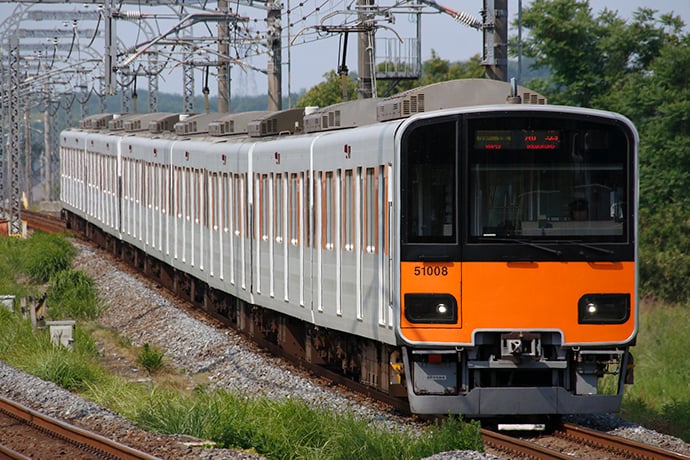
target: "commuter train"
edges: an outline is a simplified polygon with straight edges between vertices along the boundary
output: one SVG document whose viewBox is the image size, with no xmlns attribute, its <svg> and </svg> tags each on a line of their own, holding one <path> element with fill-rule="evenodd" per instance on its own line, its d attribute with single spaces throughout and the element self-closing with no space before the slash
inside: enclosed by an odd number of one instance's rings
<svg viewBox="0 0 690 460">
<path fill-rule="evenodd" d="M 461 414 L 473 417 L 611 412 L 619 409 L 625 383 L 632 383 L 632 347 L 638 328 L 637 275 L 637 130 L 624 116 L 603 111 L 547 105 L 543 97 L 517 85 L 487 80 L 458 80 L 410 90 L 384 99 L 358 100 L 321 108 L 292 109 L 275 112 L 178 114 L 98 114 L 61 133 L 61 199 L 68 226 L 84 233 L 216 317 L 307 362 L 327 366 L 380 391 L 409 401 L 411 411 L 420 414 Z"/>
</svg>

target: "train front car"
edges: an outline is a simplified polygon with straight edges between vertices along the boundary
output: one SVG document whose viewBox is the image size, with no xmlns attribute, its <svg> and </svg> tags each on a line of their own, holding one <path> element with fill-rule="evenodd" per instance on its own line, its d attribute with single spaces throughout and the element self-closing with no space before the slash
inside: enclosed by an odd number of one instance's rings
<svg viewBox="0 0 690 460">
<path fill-rule="evenodd" d="M 458 413 L 474 417 L 506 415 L 592 413 L 618 411 L 625 381 L 632 379 L 630 349 L 637 333 L 636 254 L 637 169 L 636 164 L 637 133 L 628 119 L 612 113 L 573 108 L 522 105 L 468 109 L 409 119 L 399 132 L 400 197 L 400 303 L 399 334 L 405 345 L 403 353 L 411 411 L 430 414 Z"/>
</svg>

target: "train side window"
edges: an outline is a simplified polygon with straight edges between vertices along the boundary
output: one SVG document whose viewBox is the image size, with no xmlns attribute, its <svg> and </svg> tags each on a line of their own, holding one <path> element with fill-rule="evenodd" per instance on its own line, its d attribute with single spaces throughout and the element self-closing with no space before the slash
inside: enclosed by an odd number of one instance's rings
<svg viewBox="0 0 690 460">
<path fill-rule="evenodd" d="M 298 174 L 294 173 L 290 174 L 289 195 L 290 234 L 290 243 L 295 246 L 299 244 L 300 220 L 300 182 Z"/>
<path fill-rule="evenodd" d="M 210 209 L 209 184 L 208 185 L 209 177 L 205 170 L 199 169 L 197 174 L 198 180 L 198 191 L 197 189 L 199 206 L 199 222 L 205 227 L 210 227 Z"/>
<path fill-rule="evenodd" d="M 131 202 L 134 202 L 135 198 L 134 197 L 134 187 L 135 183 L 134 172 L 134 163 L 132 160 L 128 160 L 125 170 L 126 178 L 127 199 Z"/>
<path fill-rule="evenodd" d="M 273 204 L 275 213 L 274 218 L 274 239 L 277 244 L 282 244 L 283 240 L 283 223 L 285 211 L 285 207 L 283 204 L 283 176 L 280 172 L 274 175 L 274 181 L 273 188 L 274 186 Z"/>
<path fill-rule="evenodd" d="M 148 188 L 149 189 L 144 192 L 148 194 L 147 198 L 147 202 L 146 206 L 149 210 L 155 205 L 158 194 L 157 191 L 157 187 L 155 171 L 155 164 L 146 161 L 145 166 L 147 178 Z"/>
<path fill-rule="evenodd" d="M 204 218 L 204 201 L 205 190 L 203 186 L 204 181 L 204 177 L 201 170 L 195 168 L 194 172 L 195 190 L 194 189 L 195 199 L 195 223 L 203 224 L 205 219 Z"/>
<path fill-rule="evenodd" d="M 162 168 L 163 182 L 163 193 L 162 208 L 163 214 L 169 214 L 170 210 L 171 202 L 171 195 L 170 172 L 170 166 L 166 165 Z"/>
<path fill-rule="evenodd" d="M 160 183 L 158 180 L 158 165 L 152 162 L 148 162 L 147 166 L 149 178 L 149 184 L 151 189 L 149 192 L 149 201 L 148 208 L 153 209 L 158 209 L 158 202 L 160 195 Z"/>
<path fill-rule="evenodd" d="M 195 187 L 197 213 L 196 214 L 196 222 L 205 226 L 209 225 L 206 212 L 207 206 L 206 207 L 208 197 L 206 192 L 207 188 L 205 187 L 206 177 L 203 170 L 197 169 L 195 172 L 196 189 Z"/>
<path fill-rule="evenodd" d="M 210 176 L 211 183 L 210 186 L 211 190 L 209 208 L 210 206 L 210 221 L 211 229 L 215 231 L 219 229 L 219 205 L 220 201 L 219 188 L 219 178 L 218 173 L 214 172 Z"/>
<path fill-rule="evenodd" d="M 196 169 L 192 169 L 190 178 L 191 184 L 190 192 L 191 198 L 191 203 L 192 209 L 191 213 L 192 223 L 199 223 L 199 197 L 198 193 L 199 187 L 198 174 Z"/>
<path fill-rule="evenodd" d="M 367 253 L 377 253 L 378 235 L 378 176 L 375 168 L 366 168 L 363 187 L 363 197 L 362 201 L 363 211 L 363 226 L 364 232 L 363 236 L 364 240 L 363 244 Z"/>
<path fill-rule="evenodd" d="M 181 191 L 183 180 L 183 173 L 182 168 L 176 166 L 174 169 L 174 182 L 173 186 L 174 202 L 175 209 L 174 210 L 174 216 L 179 219 L 183 217 L 183 210 L 182 191 Z"/>
<path fill-rule="evenodd" d="M 146 161 L 142 160 L 142 177 L 143 181 L 142 196 L 142 204 L 145 209 L 151 208 L 152 199 L 151 198 L 153 192 L 152 189 L 153 188 L 151 170 L 151 163 Z"/>
<path fill-rule="evenodd" d="M 127 159 L 125 162 L 123 159 L 123 185 L 124 199 L 128 202 L 132 202 L 134 198 L 133 197 L 132 171 L 133 166 L 131 160 Z"/>
<path fill-rule="evenodd" d="M 162 198 L 161 187 L 162 185 L 161 180 L 160 165 L 156 163 L 152 163 L 152 169 L 153 191 L 153 201 L 152 206 L 155 211 L 159 212 L 161 208 L 161 196 Z"/>
<path fill-rule="evenodd" d="M 230 206 L 232 189 L 231 176 L 227 173 L 222 173 L 220 180 L 220 184 L 221 204 L 219 205 L 220 215 L 219 221 L 223 232 L 227 233 L 231 227 L 231 223 L 230 222 L 232 217 L 231 212 L 232 212 Z"/>
<path fill-rule="evenodd" d="M 140 198 L 139 194 L 141 190 L 141 187 L 137 187 L 137 184 L 139 184 L 141 179 L 140 174 L 140 169 L 139 160 L 132 160 L 131 169 L 131 183 L 131 194 L 132 200 L 134 204 L 140 204 Z"/>
<path fill-rule="evenodd" d="M 180 207 L 179 198 L 178 188 L 179 184 L 179 168 L 173 165 L 172 170 L 172 175 L 171 194 L 172 192 L 171 201 L 172 209 L 171 209 L 173 217 L 179 218 Z"/>
<path fill-rule="evenodd" d="M 190 222 L 191 218 L 192 192 L 192 172 L 191 168 L 185 168 L 185 175 L 183 187 L 184 203 L 184 209 L 185 219 Z"/>
<path fill-rule="evenodd" d="M 233 229 L 235 236 L 240 237 L 245 235 L 245 226 L 244 213 L 245 199 L 246 201 L 244 186 L 246 176 L 237 174 L 234 177 L 234 199 L 231 203 L 235 204 L 234 209 L 234 227 Z"/>
<path fill-rule="evenodd" d="M 196 216 L 195 185 L 196 186 L 194 178 L 194 170 L 188 167 L 187 172 L 186 191 L 186 195 L 188 198 L 187 219 L 193 222 Z"/>
<path fill-rule="evenodd" d="M 354 189 L 353 170 L 346 170 L 343 178 L 342 189 L 343 187 L 342 198 L 342 207 L 343 239 L 343 243 L 345 251 L 353 251 L 354 247 Z"/>
<path fill-rule="evenodd" d="M 134 199 L 133 194 L 133 163 L 131 159 L 127 159 L 124 163 L 123 172 L 124 187 L 127 201 L 133 202 Z"/>
<path fill-rule="evenodd" d="M 280 233 L 281 243 L 286 244 L 289 240 L 289 209 L 289 174 L 284 172 L 281 176 L 280 186 L 281 194 L 281 198 L 278 204 L 281 208 L 281 213 L 282 219 L 280 225 L 281 226 Z"/>
<path fill-rule="evenodd" d="M 402 193 L 404 217 L 403 243 L 452 243 L 457 241 L 456 218 L 456 161 L 457 155 L 456 122 L 452 120 L 438 123 L 419 125 L 408 132 L 403 141 L 403 174 Z"/>
<path fill-rule="evenodd" d="M 200 189 L 199 172 L 197 169 L 192 169 L 192 219 L 195 224 L 200 223 L 201 209 L 200 197 L 199 192 Z"/>
<path fill-rule="evenodd" d="M 153 199 L 149 207 L 151 207 L 156 211 L 160 210 L 160 202 L 159 204 L 161 194 L 160 191 L 160 185 L 159 176 L 160 178 L 159 169 L 159 165 L 155 163 L 151 163 L 151 180 L 153 185 L 152 190 Z"/>
<path fill-rule="evenodd" d="M 149 198 L 151 185 L 149 179 L 148 163 L 142 160 L 139 161 L 139 165 L 140 183 L 139 181 L 140 189 L 139 187 L 140 193 L 139 204 L 146 210 L 149 206 Z"/>
<path fill-rule="evenodd" d="M 261 174 L 258 178 L 258 200 L 260 208 L 259 211 L 259 216 L 260 220 L 259 225 L 260 238 L 266 242 L 269 238 L 268 234 L 269 222 L 269 205 L 268 200 L 269 190 L 269 180 L 267 174 Z"/>
<path fill-rule="evenodd" d="M 145 185 L 143 185 L 145 182 L 145 166 L 143 160 L 136 160 L 137 168 L 137 178 L 135 182 L 135 186 L 137 187 L 137 203 L 142 207 L 145 203 Z"/>
<path fill-rule="evenodd" d="M 302 186 L 302 216 L 304 219 L 304 231 L 302 241 L 303 239 L 305 247 L 311 247 L 312 243 L 312 233 L 314 230 L 314 226 L 313 217 L 314 219 L 313 213 L 309 212 L 310 205 L 309 201 L 312 197 L 312 192 L 314 184 L 312 183 L 315 179 L 308 173 L 301 173 L 302 180 L 300 182 Z"/>
<path fill-rule="evenodd" d="M 322 228 L 322 245 L 323 249 L 330 250 L 334 248 L 333 240 L 334 228 L 334 215 L 333 192 L 333 172 L 326 172 L 321 174 L 322 181 L 321 179 L 322 204 L 321 208 Z"/>
</svg>

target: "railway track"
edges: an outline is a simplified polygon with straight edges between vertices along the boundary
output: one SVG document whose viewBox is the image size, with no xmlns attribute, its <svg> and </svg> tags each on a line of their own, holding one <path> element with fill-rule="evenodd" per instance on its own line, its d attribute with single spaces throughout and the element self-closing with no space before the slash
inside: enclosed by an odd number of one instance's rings
<svg viewBox="0 0 690 460">
<path fill-rule="evenodd" d="M 548 459 L 571 460 L 575 458 L 605 459 L 610 460 L 623 459 L 676 460 L 690 460 L 688 456 L 631 440 L 571 424 L 562 424 L 552 434 L 526 439 L 510 436 L 482 428 L 482 435 L 486 446 L 491 447 L 514 458 Z"/>
<path fill-rule="evenodd" d="M 64 458 L 81 459 L 99 458 L 104 459 L 142 460 L 152 460 L 157 458 L 102 436 L 39 413 L 27 407 L 0 396 L 0 455 L 0 459 L 55 458 L 59 456 Z"/>
<path fill-rule="evenodd" d="M 67 230 L 65 223 L 58 217 L 45 213 L 26 210 L 22 210 L 21 214 L 23 219 L 26 220 L 28 228 L 43 231 L 47 233 L 56 233 L 63 232 Z"/>
</svg>

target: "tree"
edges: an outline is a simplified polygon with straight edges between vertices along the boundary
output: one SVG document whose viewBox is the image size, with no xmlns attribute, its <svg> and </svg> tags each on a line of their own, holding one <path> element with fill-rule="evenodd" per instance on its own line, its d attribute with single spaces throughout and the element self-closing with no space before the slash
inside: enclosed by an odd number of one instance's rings
<svg viewBox="0 0 690 460">
<path fill-rule="evenodd" d="M 343 82 L 340 75 L 333 70 L 323 74 L 325 81 L 316 85 L 308 90 L 296 103 L 296 107 L 304 107 L 311 106 L 324 107 L 344 101 L 342 94 L 343 92 Z M 345 81 L 348 96 L 348 100 L 356 99 L 356 93 L 357 85 L 355 80 L 350 75 Z"/>
<path fill-rule="evenodd" d="M 485 74 L 485 70 L 482 64 L 481 58 L 479 54 L 474 55 L 467 61 L 450 62 L 442 59 L 436 54 L 435 50 L 431 49 L 431 58 L 423 62 L 422 67 L 422 76 L 419 82 L 419 86 L 457 79 L 478 78 L 483 78 Z"/>
<path fill-rule="evenodd" d="M 434 83 L 456 79 L 469 78 L 481 78 L 485 75 L 479 54 L 471 57 L 467 62 L 451 62 L 442 59 L 432 50 L 430 59 L 422 63 L 422 77 L 418 80 L 405 80 L 394 84 L 395 91 L 399 92 Z M 296 103 L 297 107 L 316 106 L 323 107 L 343 101 L 342 94 L 342 84 L 340 76 L 333 70 L 323 75 L 325 81 L 311 88 Z M 353 73 L 347 80 L 348 98 L 351 100 L 356 98 L 356 80 Z M 378 97 L 383 97 L 390 92 L 390 88 L 385 85 L 378 85 L 377 89 Z"/>
<path fill-rule="evenodd" d="M 620 88 L 620 83 L 631 73 L 643 72 L 667 44 L 676 38 L 683 25 L 680 19 L 672 15 L 657 16 L 655 9 L 641 8 L 634 13 L 632 22 L 628 24 L 613 11 L 605 9 L 594 17 L 588 0 L 535 0 L 523 12 L 523 27 L 529 31 L 529 36 L 523 43 L 525 55 L 535 58 L 536 65 L 549 68 L 552 72 L 550 77 L 530 84 L 532 88 L 546 94 L 551 102 L 579 106 L 598 106 L 601 98 Z"/>
</svg>

